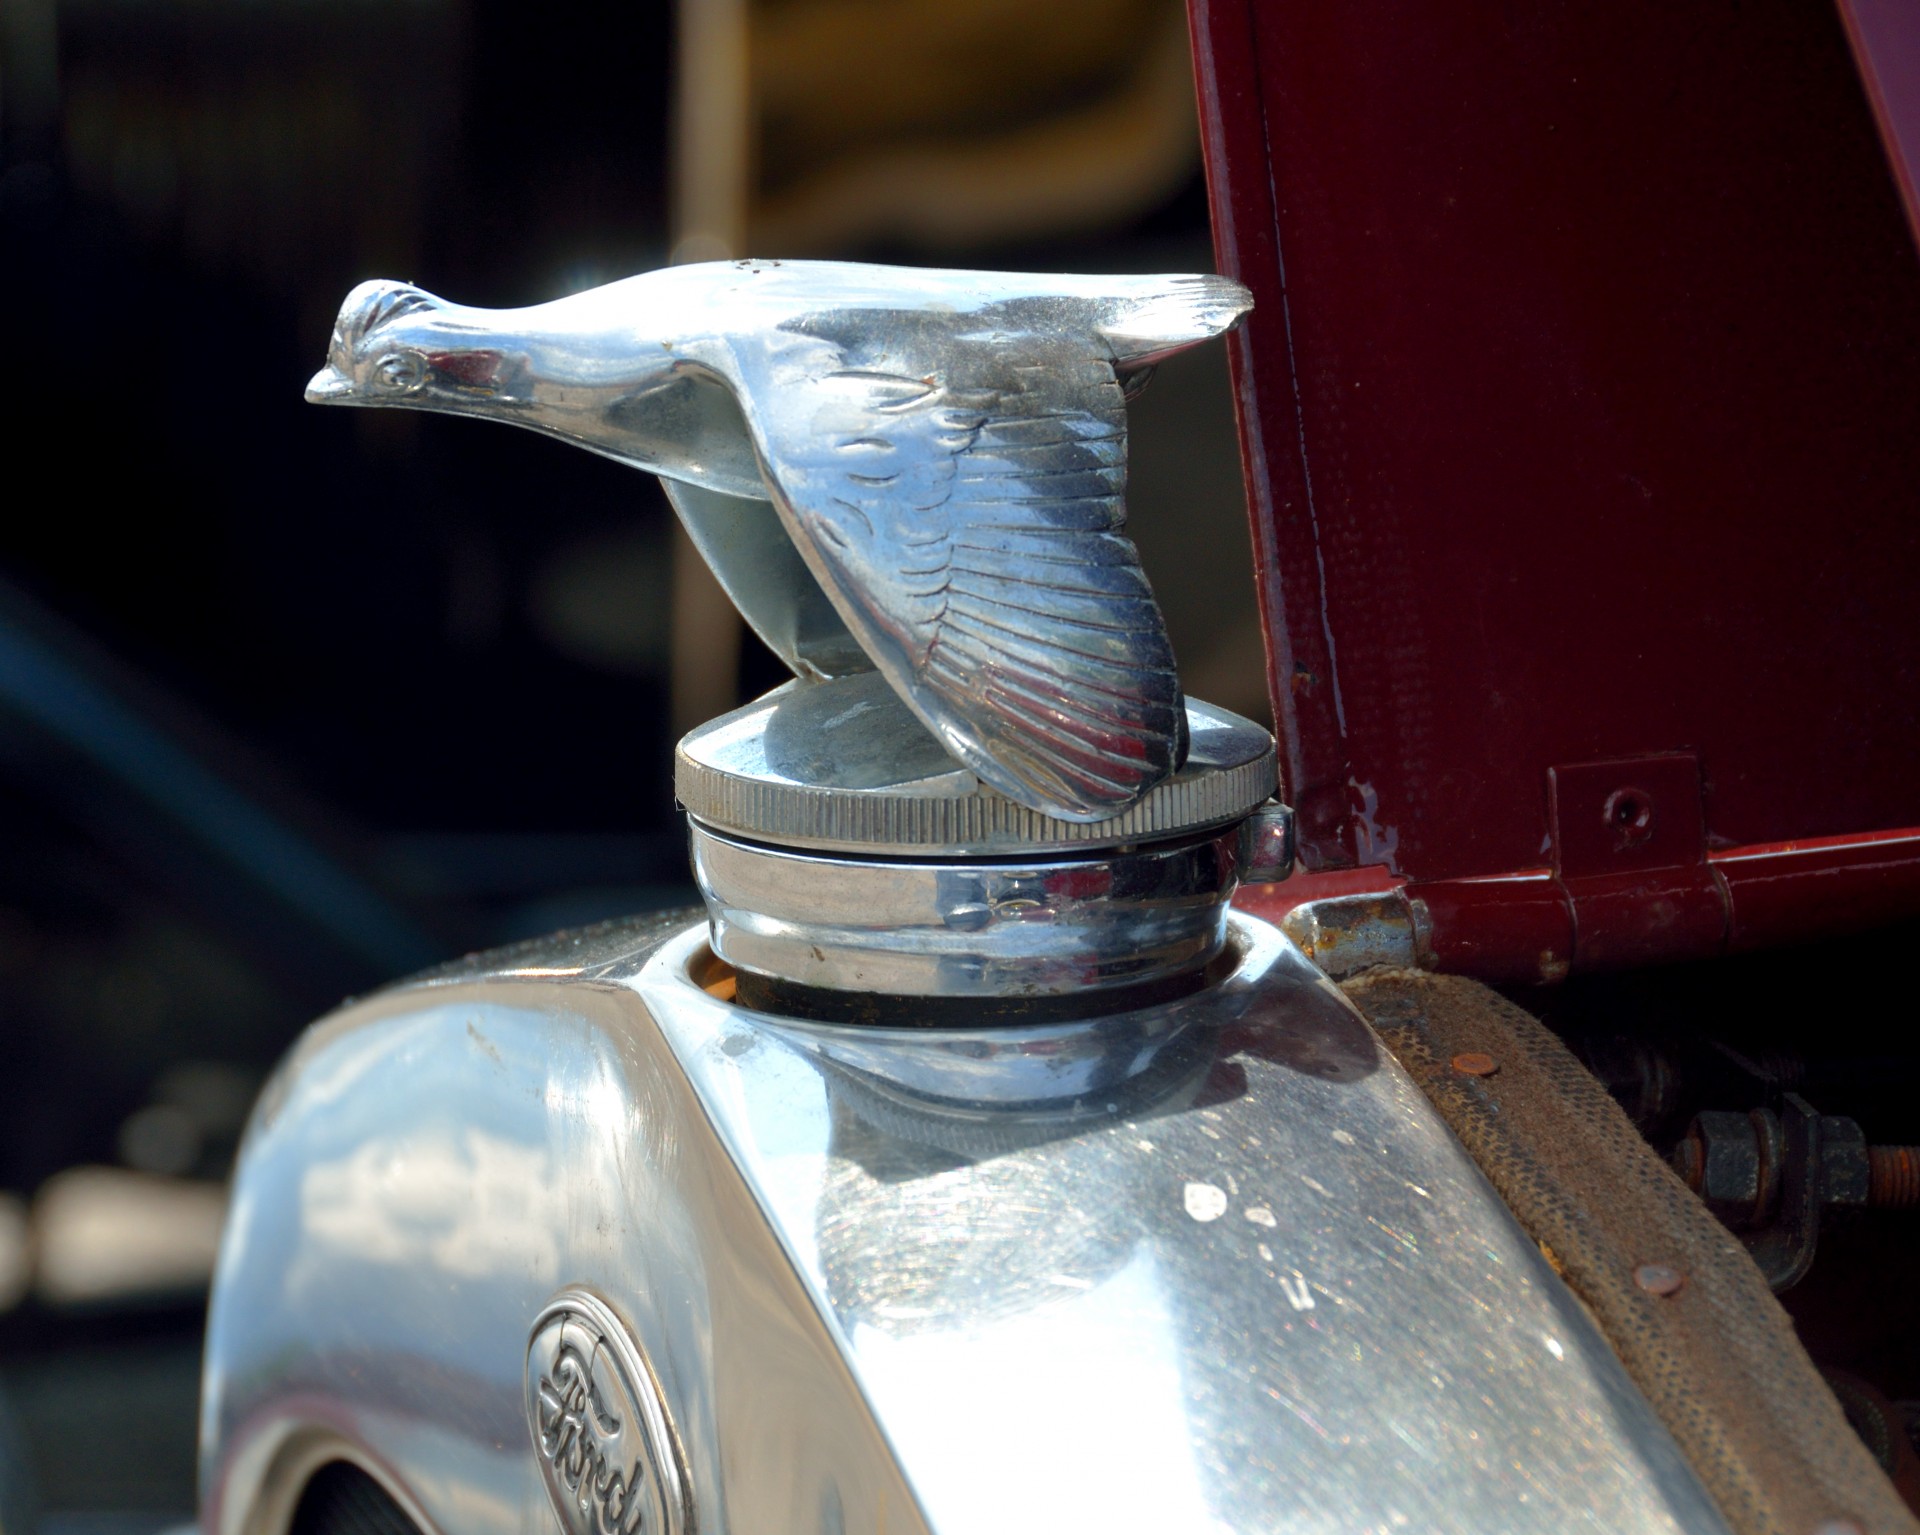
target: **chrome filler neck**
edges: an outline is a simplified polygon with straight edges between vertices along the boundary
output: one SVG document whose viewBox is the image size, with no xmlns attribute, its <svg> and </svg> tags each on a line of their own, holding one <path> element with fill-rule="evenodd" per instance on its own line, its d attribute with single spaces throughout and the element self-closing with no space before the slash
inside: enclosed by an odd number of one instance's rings
<svg viewBox="0 0 1920 1535">
<path fill-rule="evenodd" d="M 783 986 L 918 999 L 1073 998 L 1098 1010 L 1199 977 L 1224 948 L 1228 905 L 1238 882 L 1283 877 L 1291 862 L 1290 817 L 1269 799 L 1276 771 L 1272 738 L 1255 724 L 1196 700 L 1186 702 L 1189 748 L 1185 764 L 1124 813 L 1104 822 L 1065 821 L 999 796 L 942 749 L 876 673 L 817 683 L 796 682 L 688 734 L 676 755 L 676 794 L 690 817 L 694 871 L 710 915 L 713 947 L 763 1004 Z"/>
</svg>

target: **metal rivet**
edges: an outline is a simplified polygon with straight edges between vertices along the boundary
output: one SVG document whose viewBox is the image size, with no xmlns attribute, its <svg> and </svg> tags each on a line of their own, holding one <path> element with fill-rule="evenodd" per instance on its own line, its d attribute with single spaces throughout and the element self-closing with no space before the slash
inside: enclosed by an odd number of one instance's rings
<svg viewBox="0 0 1920 1535">
<path fill-rule="evenodd" d="M 1635 1281 L 1642 1290 L 1657 1296 L 1669 1296 L 1678 1292 L 1685 1284 L 1686 1278 L 1683 1272 L 1673 1266 L 1662 1264 L 1644 1264 L 1637 1267 L 1634 1272 Z"/>
<path fill-rule="evenodd" d="M 1499 1068 L 1496 1059 L 1484 1052 L 1463 1052 L 1452 1057 L 1451 1064 L 1453 1070 L 1460 1074 L 1477 1077 L 1487 1077 L 1496 1073 Z"/>
</svg>

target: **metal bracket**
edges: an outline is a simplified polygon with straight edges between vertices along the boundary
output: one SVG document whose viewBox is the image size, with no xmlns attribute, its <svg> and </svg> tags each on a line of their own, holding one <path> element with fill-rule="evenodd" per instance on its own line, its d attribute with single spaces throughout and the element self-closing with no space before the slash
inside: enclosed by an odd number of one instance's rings
<svg viewBox="0 0 1920 1535">
<path fill-rule="evenodd" d="M 1848 1117 L 1820 1115 L 1801 1095 L 1782 1093 L 1778 1110 L 1763 1107 L 1747 1114 L 1710 1110 L 1698 1114 L 1674 1152 L 1674 1168 L 1719 1218 L 1740 1234 L 1753 1259 L 1776 1293 L 1797 1284 L 1811 1268 L 1819 1239 L 1823 1210 L 1862 1208 L 1871 1202 L 1872 1156 L 1860 1126 Z"/>
<path fill-rule="evenodd" d="M 1666 754 L 1551 767 L 1547 775 L 1550 851 L 1554 876 L 1569 904 L 1573 926 L 1573 969 L 1590 969 L 1656 962 L 1719 950 L 1728 926 L 1728 903 L 1721 879 L 1708 863 L 1700 765 L 1693 753 Z"/>
</svg>

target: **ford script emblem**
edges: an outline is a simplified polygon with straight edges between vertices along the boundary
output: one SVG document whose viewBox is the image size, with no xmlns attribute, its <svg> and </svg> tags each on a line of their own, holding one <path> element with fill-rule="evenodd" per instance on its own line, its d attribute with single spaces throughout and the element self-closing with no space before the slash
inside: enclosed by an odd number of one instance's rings
<svg viewBox="0 0 1920 1535">
<path fill-rule="evenodd" d="M 568 1288 L 550 1300 L 533 1324 L 526 1363 L 526 1406 L 542 1477 L 566 1535 L 688 1535 L 692 1524 L 677 1447 L 650 1368 L 621 1322 L 604 1302 L 584 1289 Z"/>
</svg>

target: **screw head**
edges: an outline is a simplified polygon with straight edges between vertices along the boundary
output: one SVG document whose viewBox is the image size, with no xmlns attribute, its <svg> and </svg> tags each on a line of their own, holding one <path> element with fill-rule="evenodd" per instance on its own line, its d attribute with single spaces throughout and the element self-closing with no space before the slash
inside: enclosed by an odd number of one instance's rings
<svg viewBox="0 0 1920 1535">
<path fill-rule="evenodd" d="M 1615 850 L 1620 851 L 1646 843 L 1652 835 L 1654 814 L 1652 798 L 1645 790 L 1631 786 L 1619 788 L 1609 795 L 1603 806 L 1603 821 L 1612 839 Z"/>
<path fill-rule="evenodd" d="M 1485 1078 L 1497 1073 L 1499 1066 L 1494 1057 L 1484 1052 L 1463 1052 L 1453 1056 L 1450 1065 L 1455 1072 L 1463 1075 Z"/>
<path fill-rule="evenodd" d="M 1682 1271 L 1670 1265 L 1662 1264 L 1642 1264 L 1634 1270 L 1635 1283 L 1644 1291 L 1655 1296 L 1671 1296 L 1683 1288 L 1687 1279 Z"/>
</svg>

